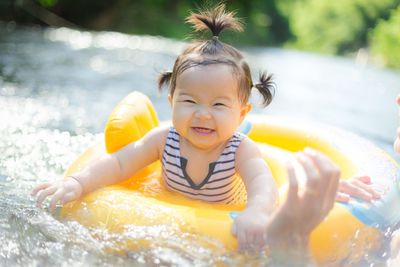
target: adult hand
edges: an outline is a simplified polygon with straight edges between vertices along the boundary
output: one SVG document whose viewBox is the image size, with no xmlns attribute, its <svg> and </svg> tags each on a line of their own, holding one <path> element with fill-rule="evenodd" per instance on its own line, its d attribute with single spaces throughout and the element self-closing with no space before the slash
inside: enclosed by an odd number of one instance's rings
<svg viewBox="0 0 400 267">
<path fill-rule="evenodd" d="M 302 262 L 307 261 L 309 236 L 314 229 L 326 216 L 332 208 L 334 204 L 340 176 L 340 170 L 323 154 L 311 149 L 306 149 L 302 152 L 298 153 L 297 158 L 305 171 L 307 179 L 305 190 L 300 192 L 293 165 L 288 164 L 289 184 L 288 194 L 286 200 L 278 209 L 272 217 L 266 231 L 267 243 L 271 251 L 272 258 L 279 261 Z M 289 257 L 290 251 L 294 252 Z"/>
<path fill-rule="evenodd" d="M 79 198 L 82 195 L 83 191 L 82 185 L 75 179 L 71 177 L 66 177 L 65 179 L 61 179 L 53 182 L 43 183 L 38 185 L 32 190 L 31 195 L 36 196 L 40 192 L 37 198 L 37 207 L 41 207 L 43 202 L 47 197 L 51 197 L 51 201 L 49 205 L 49 211 L 53 212 L 58 202 L 61 202 L 61 205 Z"/>
</svg>

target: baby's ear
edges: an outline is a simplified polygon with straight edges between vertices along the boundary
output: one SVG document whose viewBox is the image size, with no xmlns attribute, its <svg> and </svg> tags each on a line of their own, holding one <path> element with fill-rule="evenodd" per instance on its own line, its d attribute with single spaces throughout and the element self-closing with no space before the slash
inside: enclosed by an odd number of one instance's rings
<svg viewBox="0 0 400 267">
<path fill-rule="evenodd" d="M 242 121 L 245 117 L 251 110 L 252 109 L 252 105 L 250 103 L 246 103 L 246 104 L 242 106 L 240 114 L 241 120 Z"/>
<path fill-rule="evenodd" d="M 168 100 L 171 106 L 172 106 L 172 95 L 170 94 L 168 94 Z"/>
</svg>

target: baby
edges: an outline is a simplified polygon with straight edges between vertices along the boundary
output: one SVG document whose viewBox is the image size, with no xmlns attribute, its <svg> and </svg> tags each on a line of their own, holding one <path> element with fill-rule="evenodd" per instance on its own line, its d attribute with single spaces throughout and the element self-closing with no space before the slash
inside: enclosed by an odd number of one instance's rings
<svg viewBox="0 0 400 267">
<path fill-rule="evenodd" d="M 270 75 L 262 74 L 258 84 L 253 85 L 249 67 L 238 50 L 218 40 L 220 32 L 225 29 L 242 30 L 241 24 L 234 18 L 232 13 L 225 13 L 223 5 L 212 10 L 189 16 L 187 20 L 194 25 L 195 30 L 211 30 L 213 37 L 209 40 L 192 42 L 177 59 L 172 72 L 162 73 L 159 82 L 160 88 L 166 83 L 170 89 L 168 98 L 172 108 L 172 119 L 173 127 L 158 127 L 147 133 L 142 139 L 128 145 L 114 154 L 105 156 L 87 168 L 61 181 L 39 185 L 34 189 L 34 193 L 42 190 L 38 198 L 39 207 L 46 197 L 53 195 L 49 209 L 54 209 L 57 202 L 67 203 L 102 186 L 117 183 L 130 177 L 144 167 L 157 160 L 162 162 L 162 180 L 167 189 L 178 192 L 192 198 L 215 203 L 237 203 L 246 201 L 241 199 L 244 189 L 248 192 L 246 209 L 235 219 L 234 230 L 242 247 L 255 242 L 264 230 L 268 217 L 277 206 L 278 192 L 270 171 L 259 151 L 257 145 L 243 134 L 235 132 L 252 107 L 248 102 L 252 87 L 257 88 L 263 97 L 266 106 L 272 101 L 272 84 Z"/>
<path fill-rule="evenodd" d="M 333 200 L 337 190 L 340 173 L 327 157 L 315 151 L 308 149 L 298 154 L 298 160 L 305 170 L 308 180 L 304 194 L 299 197 L 297 184 L 292 167 L 288 166 L 290 183 L 288 199 L 277 209 L 278 195 L 277 187 L 267 166 L 256 144 L 244 135 L 236 131 L 252 107 L 248 101 L 253 86 L 261 93 L 265 106 L 271 102 L 273 94 L 273 86 L 271 75 L 261 74 L 258 83 L 253 84 L 249 66 L 237 49 L 219 40 L 220 32 L 226 29 L 241 31 L 242 26 L 232 13 L 225 12 L 223 4 L 213 9 L 190 15 L 186 21 L 193 24 L 196 31 L 210 30 L 213 37 L 207 40 L 192 42 L 176 60 L 172 72 L 166 72 L 161 75 L 159 82 L 160 89 L 166 84 L 169 89 L 168 99 L 172 108 L 172 126 L 161 126 L 153 129 L 141 139 L 126 146 L 113 154 L 106 154 L 86 168 L 63 179 L 38 185 L 32 191 L 33 196 L 38 193 L 37 202 L 39 207 L 47 197 L 51 197 L 49 209 L 53 211 L 58 202 L 63 204 L 74 200 L 101 187 L 118 183 L 133 176 L 139 170 L 157 160 L 162 161 L 162 180 L 167 189 L 178 192 L 192 198 L 215 203 L 246 203 L 246 207 L 234 221 L 232 232 L 236 235 L 241 249 L 262 247 L 266 241 L 266 233 L 270 235 L 270 244 L 281 244 L 279 232 L 284 234 L 285 244 L 293 245 L 293 241 L 287 239 L 303 240 L 305 244 L 298 245 L 300 249 L 307 248 L 308 234 L 324 217 L 333 206 Z M 245 189 L 248 199 L 240 199 Z"/>
</svg>

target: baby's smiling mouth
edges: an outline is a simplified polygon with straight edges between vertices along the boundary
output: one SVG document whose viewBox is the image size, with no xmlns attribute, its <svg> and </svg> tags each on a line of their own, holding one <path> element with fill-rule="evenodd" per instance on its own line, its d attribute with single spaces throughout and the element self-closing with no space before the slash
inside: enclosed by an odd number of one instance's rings
<svg viewBox="0 0 400 267">
<path fill-rule="evenodd" d="M 192 127 L 192 128 L 196 133 L 203 134 L 209 134 L 214 132 L 214 130 L 209 128 L 201 127 Z"/>
</svg>

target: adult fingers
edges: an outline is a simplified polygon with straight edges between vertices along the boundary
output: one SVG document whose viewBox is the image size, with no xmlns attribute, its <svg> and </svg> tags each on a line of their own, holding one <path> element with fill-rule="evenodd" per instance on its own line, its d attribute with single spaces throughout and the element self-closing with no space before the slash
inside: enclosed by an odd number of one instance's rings
<svg viewBox="0 0 400 267">
<path fill-rule="evenodd" d="M 297 155 L 297 158 L 300 163 L 304 169 L 305 172 L 307 177 L 306 186 L 305 190 L 304 195 L 305 200 L 312 201 L 320 196 L 322 192 L 321 191 L 321 184 L 323 184 L 323 181 L 321 181 L 320 176 L 317 169 L 316 169 L 312 160 L 309 156 L 303 152 L 299 152 Z"/>
<path fill-rule="evenodd" d="M 47 188 L 52 185 L 51 183 L 47 182 L 46 183 L 42 183 L 34 187 L 31 192 L 31 195 L 34 196 L 40 191 Z"/>
<path fill-rule="evenodd" d="M 319 172 L 322 187 L 327 191 L 324 198 L 325 203 L 329 209 L 333 206 L 336 194 L 338 189 L 340 174 L 340 170 L 336 166 L 328 157 L 321 153 L 317 151 L 308 148 L 304 151 L 310 156 Z"/>
<path fill-rule="evenodd" d="M 303 217 L 308 217 L 308 222 L 307 231 L 310 231 L 316 225 L 325 217 L 327 213 L 328 207 L 326 199 L 325 191 L 329 184 L 329 180 L 326 176 L 321 176 L 319 171 L 315 164 L 312 158 L 316 155 L 310 155 L 310 153 L 300 153 L 299 160 L 303 167 L 307 177 L 306 187 L 304 192 L 303 199 L 303 205 L 308 208 L 304 212 L 308 213 Z"/>
<path fill-rule="evenodd" d="M 57 187 L 53 186 L 51 186 L 46 189 L 41 191 L 39 195 L 38 194 L 37 203 L 37 207 L 41 207 L 43 202 L 47 196 L 54 194 L 57 190 Z"/>
<path fill-rule="evenodd" d="M 286 164 L 288 175 L 289 184 L 287 196 L 287 202 L 290 204 L 297 203 L 298 201 L 298 181 L 295 174 L 294 168 L 292 163 L 288 161 Z"/>
</svg>

